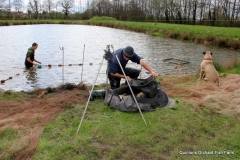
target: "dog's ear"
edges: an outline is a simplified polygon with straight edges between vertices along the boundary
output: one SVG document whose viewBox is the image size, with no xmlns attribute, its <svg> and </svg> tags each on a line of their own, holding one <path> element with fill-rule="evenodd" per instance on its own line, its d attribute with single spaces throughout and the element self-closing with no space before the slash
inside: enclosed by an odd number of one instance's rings
<svg viewBox="0 0 240 160">
<path fill-rule="evenodd" d="M 207 53 L 205 52 L 201 53 L 204 55 Z"/>
</svg>

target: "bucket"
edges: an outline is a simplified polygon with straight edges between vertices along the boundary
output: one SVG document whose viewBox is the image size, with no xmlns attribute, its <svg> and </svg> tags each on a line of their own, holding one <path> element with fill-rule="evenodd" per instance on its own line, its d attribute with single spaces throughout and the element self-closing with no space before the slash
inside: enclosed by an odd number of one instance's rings
<svg viewBox="0 0 240 160">
<path fill-rule="evenodd" d="M 40 68 L 38 69 L 42 68 L 41 64 L 38 64 L 37 68 Z"/>
</svg>

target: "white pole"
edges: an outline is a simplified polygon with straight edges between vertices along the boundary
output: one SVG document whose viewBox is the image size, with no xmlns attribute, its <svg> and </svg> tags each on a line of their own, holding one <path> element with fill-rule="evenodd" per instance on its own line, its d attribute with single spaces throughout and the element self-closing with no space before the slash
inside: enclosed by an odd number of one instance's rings
<svg viewBox="0 0 240 160">
<path fill-rule="evenodd" d="M 80 128 L 82 124 L 82 122 L 84 118 L 84 116 L 86 112 L 90 99 L 92 92 L 96 82 L 98 76 L 103 63 L 104 58 L 103 58 L 99 69 L 96 77 L 94 82 L 92 86 L 92 88 L 90 92 L 88 100 L 86 105 L 81 119 L 78 127 L 77 134 L 79 133 Z"/>
<path fill-rule="evenodd" d="M 140 108 L 138 103 L 133 92 L 131 87 L 128 81 L 125 73 L 119 60 L 117 56 L 116 54 L 116 58 L 123 73 L 128 85 L 133 97 L 138 108 L 143 120 L 146 126 L 147 124 L 143 115 Z"/>
<path fill-rule="evenodd" d="M 60 46 L 60 50 L 62 50 L 63 51 L 62 60 L 62 84 L 64 84 L 64 51 L 64 47 L 61 48 Z"/>
<path fill-rule="evenodd" d="M 83 70 L 84 59 L 85 47 L 85 43 L 84 45 L 83 55 L 82 66 L 81 78 L 81 82 L 82 82 Z"/>
</svg>

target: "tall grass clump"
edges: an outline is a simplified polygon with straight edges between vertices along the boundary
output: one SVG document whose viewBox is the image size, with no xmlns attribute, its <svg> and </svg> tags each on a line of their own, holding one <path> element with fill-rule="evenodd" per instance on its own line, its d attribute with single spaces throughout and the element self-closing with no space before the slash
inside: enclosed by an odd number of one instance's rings
<svg viewBox="0 0 240 160">
<path fill-rule="evenodd" d="M 219 63 L 217 62 L 213 62 L 213 64 L 217 71 L 222 73 L 226 71 L 224 67 Z"/>
<path fill-rule="evenodd" d="M 5 26 L 9 26 L 13 24 L 12 23 L 7 21 L 6 23 L 5 21 Z"/>
<path fill-rule="evenodd" d="M 118 20 L 112 17 L 102 16 L 94 16 L 94 17 L 89 20 L 92 21 L 103 21 L 101 20 L 108 21 L 116 21 Z"/>
<path fill-rule="evenodd" d="M 236 57 L 234 57 L 229 59 L 224 63 L 223 63 L 222 67 L 228 71 L 229 73 L 240 74 L 240 60 Z"/>
<path fill-rule="evenodd" d="M 236 57 L 232 57 L 234 58 L 229 58 L 227 61 L 222 64 L 221 64 L 217 62 L 213 62 L 213 64 L 216 69 L 219 73 L 229 73 L 236 74 L 240 74 L 240 62 L 238 58 Z"/>
<path fill-rule="evenodd" d="M 199 37 L 195 37 L 193 41 L 195 42 L 193 43 L 199 44 L 203 43 L 204 39 L 205 38 Z"/>
<path fill-rule="evenodd" d="M 229 41 L 225 38 L 218 38 L 216 41 L 216 46 L 219 47 L 226 47 L 228 42 Z"/>
<path fill-rule="evenodd" d="M 180 39 L 184 41 L 186 40 L 186 41 L 190 39 L 191 35 L 190 37 L 188 33 L 183 33 L 185 32 L 181 33 L 180 34 Z"/>
<path fill-rule="evenodd" d="M 216 37 L 211 35 L 207 35 L 206 37 L 205 35 L 204 43 L 207 44 L 213 45 L 216 44 Z"/>
<path fill-rule="evenodd" d="M 230 40 L 228 44 L 229 47 L 233 49 L 238 50 L 240 49 L 240 41 L 236 40 Z"/>
</svg>

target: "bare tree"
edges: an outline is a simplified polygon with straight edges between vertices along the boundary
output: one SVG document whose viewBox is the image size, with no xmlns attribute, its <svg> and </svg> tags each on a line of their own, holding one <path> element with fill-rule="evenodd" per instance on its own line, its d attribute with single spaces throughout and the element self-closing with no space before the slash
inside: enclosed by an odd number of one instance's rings
<svg viewBox="0 0 240 160">
<path fill-rule="evenodd" d="M 201 0 L 199 4 L 199 8 L 200 10 L 199 15 L 200 25 L 202 22 L 204 13 L 205 5 L 205 0 Z"/>
<path fill-rule="evenodd" d="M 174 22 L 181 23 L 194 24 L 199 23 L 200 19 L 200 24 L 209 25 L 223 25 L 228 23 L 232 21 L 239 21 L 240 7 L 240 0 L 92 0 L 88 12 L 94 13 L 92 15 L 105 16 L 111 16 L 123 20 L 165 20 L 165 22 Z"/>
<path fill-rule="evenodd" d="M 38 19 L 39 18 L 39 14 L 42 9 L 41 7 L 40 0 L 30 0 L 29 3 L 29 11 L 34 13 L 34 18 Z"/>
<path fill-rule="evenodd" d="M 124 14 L 123 9 L 123 4 L 121 0 L 113 0 L 112 3 L 113 16 L 117 18 L 117 19 L 121 19 L 121 16 Z"/>
<path fill-rule="evenodd" d="M 55 5 L 54 2 L 54 0 L 44 0 L 43 2 L 45 11 L 48 13 L 49 17 L 51 17 L 51 12 Z"/>
<path fill-rule="evenodd" d="M 179 0 L 179 3 L 177 8 L 176 6 L 177 17 L 181 25 L 182 23 L 182 0 Z"/>
<path fill-rule="evenodd" d="M 48 13 L 50 13 L 53 8 L 54 8 L 55 4 L 54 5 L 54 0 L 44 0 L 43 3 L 45 8 Z"/>
<path fill-rule="evenodd" d="M 65 16 L 68 17 L 69 14 L 71 10 L 74 6 L 75 1 L 73 0 L 64 0 L 60 1 L 61 6 L 63 7 L 63 11 Z"/>
<path fill-rule="evenodd" d="M 159 19 L 160 19 L 162 11 L 163 8 L 167 9 L 164 7 L 162 7 L 162 2 L 161 4 L 160 0 L 151 0 L 150 4 L 149 5 L 150 12 L 153 16 L 155 20 L 155 21 Z M 168 14 L 167 12 L 166 21 L 168 18 L 167 19 Z M 166 1 L 168 0 L 164 0 L 164 2 Z"/>
<path fill-rule="evenodd" d="M 231 21 L 233 21 L 235 16 L 236 8 L 236 0 L 234 0 L 233 5 L 231 19 Z"/>
<path fill-rule="evenodd" d="M 194 0 L 193 3 L 193 17 L 192 19 L 194 26 L 196 22 L 196 20 L 197 9 L 198 5 L 197 7 L 198 3 L 197 0 Z"/>
<path fill-rule="evenodd" d="M 12 3 L 14 8 L 16 12 L 18 12 L 23 9 L 23 0 L 14 0 L 13 3 Z"/>
<path fill-rule="evenodd" d="M 238 15 L 240 14 L 240 1 L 236 4 L 236 8 L 235 19 L 238 19 Z"/>
</svg>

